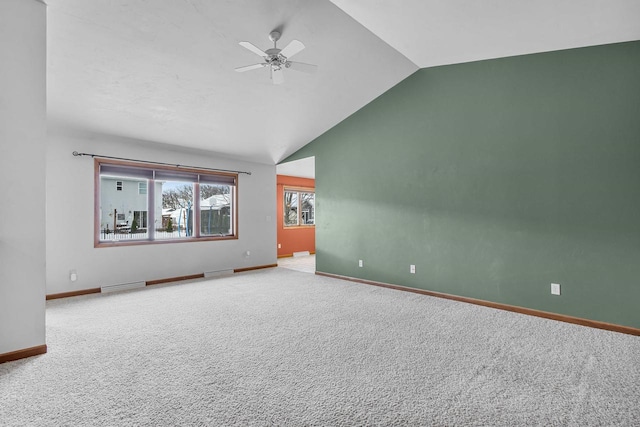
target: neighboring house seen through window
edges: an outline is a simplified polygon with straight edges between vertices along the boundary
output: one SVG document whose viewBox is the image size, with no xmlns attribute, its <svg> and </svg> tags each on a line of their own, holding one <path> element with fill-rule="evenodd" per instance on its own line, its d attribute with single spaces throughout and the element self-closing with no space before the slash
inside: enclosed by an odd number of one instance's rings
<svg viewBox="0 0 640 427">
<path fill-rule="evenodd" d="M 96 184 L 96 224 L 95 238 L 96 246 L 107 246 L 114 243 L 122 244 L 128 242 L 133 244 L 174 241 L 211 240 L 237 238 L 237 174 L 217 172 L 166 166 L 150 166 L 143 164 L 96 159 L 96 167 L 99 178 Z"/>
<path fill-rule="evenodd" d="M 300 190 L 286 189 L 285 187 L 284 194 L 284 208 L 283 206 L 284 218 L 283 223 L 285 227 L 300 226 L 311 226 L 315 225 L 315 193 L 311 190 Z"/>
</svg>

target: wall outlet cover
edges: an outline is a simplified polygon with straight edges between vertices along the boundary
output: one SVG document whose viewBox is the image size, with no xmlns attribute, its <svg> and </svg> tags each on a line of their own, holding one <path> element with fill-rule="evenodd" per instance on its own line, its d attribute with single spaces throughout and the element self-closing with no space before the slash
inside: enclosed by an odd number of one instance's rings
<svg viewBox="0 0 640 427">
<path fill-rule="evenodd" d="M 560 284 L 555 283 L 551 283 L 551 294 L 554 295 L 561 295 Z"/>
</svg>

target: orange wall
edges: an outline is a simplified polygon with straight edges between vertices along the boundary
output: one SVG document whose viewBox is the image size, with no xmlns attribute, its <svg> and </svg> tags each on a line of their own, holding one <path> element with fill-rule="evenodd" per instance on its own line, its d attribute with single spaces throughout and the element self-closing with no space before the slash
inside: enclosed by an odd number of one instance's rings
<svg viewBox="0 0 640 427">
<path fill-rule="evenodd" d="M 277 242 L 280 246 L 277 250 L 277 257 L 290 256 L 295 252 L 309 251 L 311 253 L 315 253 L 315 227 L 308 227 L 284 228 L 283 223 L 283 200 L 285 187 L 304 188 L 315 189 L 315 179 L 303 178 L 281 175 L 277 175 Z"/>
</svg>

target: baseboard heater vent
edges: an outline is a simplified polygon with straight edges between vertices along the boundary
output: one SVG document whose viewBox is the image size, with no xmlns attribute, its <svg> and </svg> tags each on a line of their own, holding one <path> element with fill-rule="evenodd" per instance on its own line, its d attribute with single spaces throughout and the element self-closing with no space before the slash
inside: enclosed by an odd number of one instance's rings
<svg viewBox="0 0 640 427">
<path fill-rule="evenodd" d="M 229 270 L 224 270 L 214 271 L 204 272 L 204 277 L 207 278 L 211 278 L 224 276 L 233 275 L 235 270 L 231 269 L 227 269 Z"/>
<path fill-rule="evenodd" d="M 310 252 L 308 251 L 303 251 L 299 252 L 295 252 L 293 253 L 293 257 L 308 256 L 310 255 Z"/>
<path fill-rule="evenodd" d="M 136 282 L 120 284 L 109 285 L 101 287 L 101 292 L 104 293 L 122 291 L 146 287 L 146 283 L 143 281 L 139 282 Z"/>
</svg>

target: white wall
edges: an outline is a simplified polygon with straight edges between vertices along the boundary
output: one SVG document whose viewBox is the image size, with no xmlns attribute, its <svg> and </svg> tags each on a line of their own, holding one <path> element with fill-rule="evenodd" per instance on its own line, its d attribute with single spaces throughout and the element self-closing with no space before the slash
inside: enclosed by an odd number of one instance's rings
<svg viewBox="0 0 640 427">
<path fill-rule="evenodd" d="M 229 160 L 200 152 L 184 151 L 166 146 L 107 136 L 71 136 L 60 131 L 51 130 L 48 137 L 47 172 L 47 294 L 51 294 L 100 287 L 107 285 L 159 279 L 229 269 L 275 264 L 277 260 L 276 249 L 276 181 L 275 166 Z M 239 239 L 234 240 L 146 245 L 122 247 L 94 248 L 94 161 L 89 157 L 73 157 L 73 151 L 144 160 L 223 169 L 250 171 L 252 175 L 240 174 L 238 183 Z M 70 282 L 70 270 L 77 270 L 78 281 Z"/>
<path fill-rule="evenodd" d="M 0 5 L 0 199 L 2 203 L 3 218 L 0 222 L 0 354 L 42 345 L 45 343 L 45 204 L 44 189 L 45 185 L 46 117 L 46 6 L 35 0 L 1 0 Z M 9 220 L 14 215 L 19 215 L 19 222 Z"/>
</svg>

